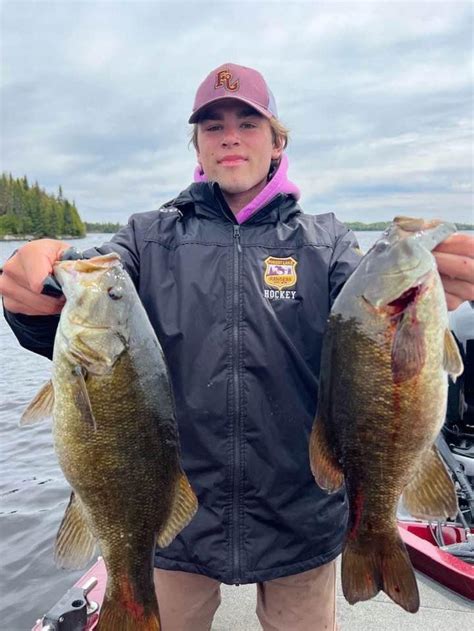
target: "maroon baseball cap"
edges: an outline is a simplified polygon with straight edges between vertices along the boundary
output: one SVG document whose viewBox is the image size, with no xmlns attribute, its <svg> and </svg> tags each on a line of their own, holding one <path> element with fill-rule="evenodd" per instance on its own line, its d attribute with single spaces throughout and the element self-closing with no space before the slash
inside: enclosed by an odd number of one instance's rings
<svg viewBox="0 0 474 631">
<path fill-rule="evenodd" d="M 196 123 L 199 119 L 199 115 L 205 107 L 214 102 L 230 98 L 241 101 L 249 105 L 268 118 L 277 117 L 277 111 L 274 98 L 263 77 L 258 71 L 247 67 L 230 63 L 226 63 L 211 72 L 201 84 L 197 91 L 191 116 L 188 123 Z"/>
</svg>

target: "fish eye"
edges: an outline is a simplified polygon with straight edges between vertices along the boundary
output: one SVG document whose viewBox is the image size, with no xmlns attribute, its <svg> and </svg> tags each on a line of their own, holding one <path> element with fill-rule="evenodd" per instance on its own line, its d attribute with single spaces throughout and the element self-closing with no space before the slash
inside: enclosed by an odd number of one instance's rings
<svg viewBox="0 0 474 631">
<path fill-rule="evenodd" d="M 108 287 L 107 292 L 109 296 L 112 300 L 120 300 L 123 296 L 123 295 L 118 289 L 113 287 Z"/>
<path fill-rule="evenodd" d="M 384 251 L 389 247 L 389 243 L 387 241 L 383 240 L 382 240 L 378 242 L 375 247 L 375 251 L 378 253 L 380 253 Z"/>
</svg>

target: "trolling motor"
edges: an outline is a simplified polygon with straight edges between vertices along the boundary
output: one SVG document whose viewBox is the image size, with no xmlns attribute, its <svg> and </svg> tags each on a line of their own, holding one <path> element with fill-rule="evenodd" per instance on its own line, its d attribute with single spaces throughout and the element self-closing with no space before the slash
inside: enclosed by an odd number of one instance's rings
<svg viewBox="0 0 474 631">
<path fill-rule="evenodd" d="M 436 440 L 437 447 L 442 457 L 448 466 L 455 481 L 459 486 L 459 491 L 458 495 L 467 503 L 468 510 L 464 511 L 459 506 L 458 515 L 464 529 L 466 540 L 463 542 L 446 545 L 444 540 L 442 528 L 442 522 L 438 521 L 436 527 L 432 529 L 432 533 L 439 546 L 443 551 L 448 552 L 454 556 L 459 558 L 468 563 L 474 564 L 474 536 L 471 532 L 471 527 L 466 518 L 465 512 L 468 513 L 470 523 L 474 524 L 474 491 L 468 478 L 465 474 L 463 466 L 452 453 L 443 435 L 441 433 Z"/>
<path fill-rule="evenodd" d="M 450 382 L 448 392 L 448 404 L 445 424 L 437 440 L 437 447 L 453 478 L 457 488 L 459 510 L 458 517 L 464 529 L 466 541 L 445 546 L 441 522 L 438 522 L 432 533 L 441 549 L 469 563 L 474 565 L 474 535 L 470 533 L 474 525 L 474 303 L 464 303 L 458 310 L 452 313 L 451 326 L 463 360 L 464 370 L 456 382 Z"/>
</svg>

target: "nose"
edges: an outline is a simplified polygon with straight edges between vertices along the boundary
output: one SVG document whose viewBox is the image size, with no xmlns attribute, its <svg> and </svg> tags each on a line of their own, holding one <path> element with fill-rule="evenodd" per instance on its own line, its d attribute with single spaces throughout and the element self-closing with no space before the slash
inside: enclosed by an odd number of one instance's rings
<svg viewBox="0 0 474 631">
<path fill-rule="evenodd" d="M 226 125 L 224 129 L 224 133 L 222 139 L 222 146 L 226 147 L 240 145 L 240 137 L 238 131 L 238 127 L 234 125 Z"/>
</svg>

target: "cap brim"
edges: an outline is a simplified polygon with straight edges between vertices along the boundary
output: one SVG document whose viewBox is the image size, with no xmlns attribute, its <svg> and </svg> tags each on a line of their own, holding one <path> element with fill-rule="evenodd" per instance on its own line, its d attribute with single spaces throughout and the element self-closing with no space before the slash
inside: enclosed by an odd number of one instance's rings
<svg viewBox="0 0 474 631">
<path fill-rule="evenodd" d="M 273 118 L 274 116 L 269 110 L 253 102 L 252 100 L 232 95 L 226 96 L 220 96 L 207 102 L 200 107 L 195 111 L 192 114 L 188 121 L 189 124 L 193 124 L 198 122 L 201 113 L 208 107 L 212 104 L 230 99 L 236 100 L 244 103 L 250 106 L 258 112 L 264 116 L 269 119 Z"/>
</svg>

